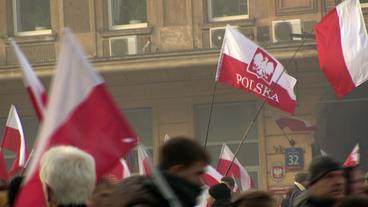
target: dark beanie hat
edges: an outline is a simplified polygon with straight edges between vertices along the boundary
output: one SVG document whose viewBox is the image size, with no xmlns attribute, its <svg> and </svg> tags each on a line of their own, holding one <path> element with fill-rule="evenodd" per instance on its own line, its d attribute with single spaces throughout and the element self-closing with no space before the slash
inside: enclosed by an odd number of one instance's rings
<svg viewBox="0 0 368 207">
<path fill-rule="evenodd" d="M 311 185 L 316 182 L 330 172 L 343 169 L 340 163 L 332 158 L 327 156 L 321 156 L 313 159 L 309 167 L 309 185 Z"/>
<path fill-rule="evenodd" d="M 224 183 L 220 183 L 213 186 L 209 189 L 209 193 L 215 200 L 220 199 L 230 199 L 231 197 L 231 191 Z"/>
</svg>

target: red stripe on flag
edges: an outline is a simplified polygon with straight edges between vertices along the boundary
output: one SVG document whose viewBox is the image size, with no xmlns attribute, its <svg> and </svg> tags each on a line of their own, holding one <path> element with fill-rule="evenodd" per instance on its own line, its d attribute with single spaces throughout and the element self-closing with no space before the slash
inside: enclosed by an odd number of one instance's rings
<svg viewBox="0 0 368 207">
<path fill-rule="evenodd" d="M 225 84 L 232 86 L 235 88 L 252 93 L 257 96 L 265 100 L 269 104 L 273 106 L 289 113 L 294 113 L 296 105 L 296 100 L 291 99 L 287 91 L 279 85 L 274 83 L 274 82 L 270 85 L 269 85 L 261 79 L 259 79 L 254 75 L 245 71 L 249 65 L 223 53 L 219 77 L 218 81 Z"/>
<path fill-rule="evenodd" d="M 316 36 L 317 46 L 319 61 L 321 69 L 336 92 L 337 96 L 340 98 L 342 97 L 355 88 L 355 84 L 354 84 L 346 65 L 342 49 L 343 42 L 341 42 L 341 37 L 339 19 L 336 9 L 334 9 L 328 13 L 321 22 L 317 24 L 315 28 L 316 32 Z"/>
<path fill-rule="evenodd" d="M 203 173 L 201 177 L 206 185 L 210 187 L 219 183 L 219 181 L 215 178 L 206 173 Z"/>
<path fill-rule="evenodd" d="M 226 172 L 231 163 L 231 160 L 219 159 L 217 169 L 220 174 L 225 175 Z M 238 165 L 234 162 L 231 166 L 231 167 L 227 175 L 228 176 L 234 176 L 236 178 L 240 179 L 241 175 L 240 174 L 240 169 Z"/>
<path fill-rule="evenodd" d="M 19 151 L 21 139 L 21 137 L 18 129 L 15 129 L 10 127 L 6 127 L 5 130 L 3 139 L 2 144 L 2 148 L 15 152 L 15 153 Z"/>
</svg>

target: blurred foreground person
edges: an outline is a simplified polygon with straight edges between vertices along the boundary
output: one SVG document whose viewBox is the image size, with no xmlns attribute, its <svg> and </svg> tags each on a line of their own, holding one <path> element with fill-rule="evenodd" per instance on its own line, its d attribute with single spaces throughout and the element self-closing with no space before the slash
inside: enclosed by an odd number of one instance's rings
<svg viewBox="0 0 368 207">
<path fill-rule="evenodd" d="M 209 157 L 203 150 L 203 148 L 190 138 L 182 137 L 170 138 L 162 147 L 160 150 L 159 170 L 176 196 L 183 207 L 192 207 L 196 205 L 197 198 L 200 194 L 202 185 L 201 176 L 205 171 L 205 168 L 209 162 Z M 151 177 L 141 176 L 133 176 L 124 180 L 116 186 L 113 193 L 107 198 L 106 205 L 100 207 L 109 207 L 148 206 L 155 206 L 166 207 L 170 206 L 168 202 L 161 193 L 153 181 Z"/>
<path fill-rule="evenodd" d="M 44 154 L 41 161 L 40 174 L 40 179 L 43 185 L 46 199 L 49 206 L 56 207 L 85 207 L 92 194 L 95 187 L 96 178 L 95 165 L 93 157 L 87 153 L 77 148 L 70 146 L 59 146 L 50 149 Z"/>
<path fill-rule="evenodd" d="M 108 206 L 106 202 L 107 202 L 108 198 L 112 193 L 114 190 L 115 186 L 117 183 L 113 180 L 108 177 L 104 177 L 98 182 L 93 193 L 92 198 L 91 198 L 89 207 L 93 207 Z"/>
<path fill-rule="evenodd" d="M 361 196 L 365 195 L 365 192 L 367 184 L 365 182 L 365 176 L 363 172 L 358 166 L 353 166 L 355 167 L 347 167 L 344 169 L 345 173 L 346 183 L 347 181 L 346 188 L 346 195 L 357 195 Z"/>
<path fill-rule="evenodd" d="M 8 205 L 9 207 L 13 207 L 15 205 L 15 201 L 17 196 L 19 192 L 19 190 L 24 178 L 24 176 L 15 176 L 11 181 L 9 185 L 8 194 L 7 193 Z"/>
<path fill-rule="evenodd" d="M 285 198 L 282 202 L 281 207 L 292 207 L 295 200 L 297 196 L 299 196 L 302 192 L 306 190 L 307 182 L 307 173 L 301 172 L 300 172 L 296 174 L 294 178 L 294 184 L 293 186 L 287 194 Z"/>
<path fill-rule="evenodd" d="M 368 199 L 367 197 L 357 196 L 350 196 L 344 199 L 335 206 L 337 207 L 368 207 Z"/>
<path fill-rule="evenodd" d="M 233 205 L 235 207 L 276 207 L 276 203 L 271 194 L 267 192 L 259 191 L 250 191 L 241 194 L 234 200 Z"/>
<path fill-rule="evenodd" d="M 221 183 L 211 187 L 209 190 L 209 194 L 213 200 L 211 206 L 214 207 L 231 207 L 231 191 L 227 185 L 223 183 Z"/>
<path fill-rule="evenodd" d="M 313 159 L 309 167 L 308 189 L 300 194 L 296 199 L 293 205 L 295 207 L 329 207 L 333 206 L 336 202 L 344 198 L 345 194 L 345 181 L 343 169 L 340 163 L 331 158 L 327 156 L 321 156 Z"/>
</svg>

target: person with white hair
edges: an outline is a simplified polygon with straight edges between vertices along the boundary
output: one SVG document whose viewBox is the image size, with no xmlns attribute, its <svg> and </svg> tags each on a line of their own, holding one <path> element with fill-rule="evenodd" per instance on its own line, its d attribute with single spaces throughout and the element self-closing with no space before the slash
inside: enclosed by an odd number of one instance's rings
<svg viewBox="0 0 368 207">
<path fill-rule="evenodd" d="M 94 190 L 96 182 L 96 178 L 95 163 L 94 159 L 90 154 L 75 147 L 69 146 L 58 146 L 50 149 L 44 154 L 41 160 L 40 179 L 44 187 L 44 191 L 48 206 L 65 207 L 84 207 L 91 196 Z"/>
</svg>

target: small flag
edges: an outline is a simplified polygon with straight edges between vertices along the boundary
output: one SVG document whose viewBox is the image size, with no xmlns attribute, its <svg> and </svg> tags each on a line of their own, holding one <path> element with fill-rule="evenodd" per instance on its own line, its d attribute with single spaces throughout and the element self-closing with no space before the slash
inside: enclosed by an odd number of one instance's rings
<svg viewBox="0 0 368 207">
<path fill-rule="evenodd" d="M 318 54 L 320 66 L 321 69 L 336 92 L 337 97 L 341 98 L 368 79 L 368 37 L 359 0 L 345 0 L 328 13 L 315 27 Z"/>
<path fill-rule="evenodd" d="M 137 149 L 138 157 L 139 174 L 142 175 L 151 175 L 152 171 L 151 166 L 148 162 L 150 162 L 149 159 L 150 161 L 148 154 L 142 145 L 138 145 Z"/>
<path fill-rule="evenodd" d="M 47 93 L 39 79 L 37 77 L 27 59 L 18 46 L 12 39 L 10 42 L 14 50 L 20 66 L 22 73 L 23 81 L 26 88 L 30 97 L 32 104 L 37 115 L 40 121 L 41 119 L 42 121 L 46 106 L 47 98 Z"/>
<path fill-rule="evenodd" d="M 343 164 L 343 166 L 348 167 L 353 167 L 359 165 L 360 161 L 360 149 L 359 144 L 356 144 L 353 150 L 349 155 Z"/>
<path fill-rule="evenodd" d="M 292 131 L 294 132 L 307 131 L 313 131 L 317 128 L 306 121 L 300 118 L 293 116 L 294 117 L 288 116 L 280 116 L 274 119 L 279 128 L 284 129 L 284 128 L 288 128 Z"/>
<path fill-rule="evenodd" d="M 22 126 L 16 109 L 14 105 L 11 105 L 11 106 L 6 124 L 3 140 L 2 138 L 2 149 L 6 149 L 16 153 L 16 158 L 10 170 L 9 174 L 12 176 L 16 174 L 20 170 L 25 167 L 26 162 L 28 159 L 28 149 L 26 141 L 24 135 Z"/>
<path fill-rule="evenodd" d="M 296 105 L 296 97 L 294 91 L 294 87 L 296 83 L 296 79 L 286 73 L 282 64 L 263 49 L 248 39 L 237 30 L 228 25 L 227 24 L 216 75 L 216 81 L 251 93 L 263 99 L 269 104 L 284 111 L 291 113 L 294 113 Z"/>
<path fill-rule="evenodd" d="M 18 195 L 16 207 L 31 206 L 46 207 L 46 204 L 42 187 L 39 177 L 39 163 L 42 156 L 50 147 L 61 145 L 69 145 L 77 147 L 91 154 L 95 158 L 97 179 L 99 179 L 111 169 L 118 161 L 122 157 L 129 151 L 136 146 L 137 140 L 135 133 L 132 131 L 127 121 L 121 113 L 121 109 L 116 105 L 107 89 L 103 79 L 94 70 L 87 60 L 79 45 L 69 29 L 65 29 L 64 38 L 62 45 L 58 63 L 52 83 L 50 97 L 47 108 L 37 141 L 38 145 L 31 160 L 27 173 L 23 187 Z"/>
<path fill-rule="evenodd" d="M 221 179 L 223 176 L 215 169 L 212 166 L 208 165 L 204 174 L 202 174 L 202 179 L 207 186 L 210 187 L 217 184 L 221 183 Z"/>
</svg>

